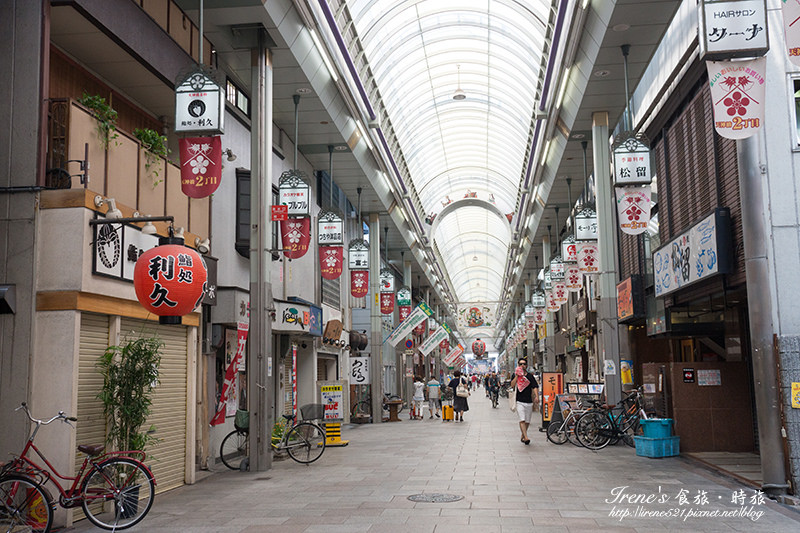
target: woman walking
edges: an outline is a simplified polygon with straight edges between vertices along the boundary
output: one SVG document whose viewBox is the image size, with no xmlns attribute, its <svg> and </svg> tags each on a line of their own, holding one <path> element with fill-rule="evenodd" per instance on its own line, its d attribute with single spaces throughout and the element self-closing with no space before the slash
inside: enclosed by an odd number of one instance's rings
<svg viewBox="0 0 800 533">
<path fill-rule="evenodd" d="M 534 406 L 538 401 L 538 384 L 532 374 L 527 371 L 528 364 L 526 359 L 519 359 L 517 368 L 515 370 L 515 375 L 511 382 L 511 386 L 516 388 L 516 411 L 519 417 L 519 424 L 521 432 L 521 441 L 526 445 L 530 445 L 530 440 L 527 433 L 530 423 Z"/>
<path fill-rule="evenodd" d="M 453 402 L 454 417 L 454 421 L 458 421 L 463 422 L 463 412 L 469 410 L 468 402 L 466 396 L 459 396 L 458 391 L 459 385 L 462 385 L 462 390 L 468 389 L 469 384 L 468 380 L 464 378 L 459 370 L 454 370 L 454 377 L 448 385 L 453 390 L 454 404 Z"/>
</svg>

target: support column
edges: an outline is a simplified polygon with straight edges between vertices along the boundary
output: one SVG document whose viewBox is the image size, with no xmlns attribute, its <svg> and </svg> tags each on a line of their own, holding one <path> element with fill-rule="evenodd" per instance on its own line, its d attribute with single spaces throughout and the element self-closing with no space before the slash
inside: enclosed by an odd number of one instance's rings
<svg viewBox="0 0 800 533">
<path fill-rule="evenodd" d="M 542 363 L 542 371 L 555 371 L 555 354 L 554 331 L 554 318 L 552 312 L 546 313 L 546 335 L 544 345 L 544 351 Z M 543 268 L 549 266 L 551 257 L 551 248 L 550 237 L 549 236 L 543 236 L 542 240 L 543 252 L 542 250 L 543 264 Z"/>
<path fill-rule="evenodd" d="M 251 51 L 252 92 L 253 118 L 251 132 L 251 223 L 250 250 L 250 304 L 249 351 L 247 367 L 250 419 L 250 471 L 264 471 L 271 468 L 272 458 L 269 437 L 274 422 L 273 399 L 275 392 L 273 381 L 273 368 L 272 332 L 268 309 L 272 308 L 271 265 L 269 247 L 272 241 L 272 224 L 267 220 L 272 198 L 272 96 L 273 74 L 270 51 L 265 47 L 266 37 L 263 30 L 258 34 L 258 48 Z"/>
<path fill-rule="evenodd" d="M 401 385 L 400 396 L 405 400 L 411 399 L 412 390 L 412 378 L 406 376 L 406 369 L 409 364 L 413 364 L 413 355 L 409 356 L 405 354 L 405 346 L 402 353 L 398 357 L 398 361 L 403 363 L 398 365 L 398 370 L 401 374 L 398 379 Z M 410 260 L 404 260 L 403 265 L 403 276 L 404 284 L 411 292 L 412 288 L 412 266 Z M 411 339 L 414 334 L 407 336 L 407 339 Z"/>
<path fill-rule="evenodd" d="M 527 316 L 525 319 L 527 353 L 529 364 L 532 366 L 534 362 L 533 354 L 535 353 L 533 344 L 535 336 L 533 330 L 527 331 Z M 532 294 L 531 291 L 531 280 L 530 273 L 524 283 L 524 299 L 523 308 L 531 303 Z"/>
<path fill-rule="evenodd" d="M 382 422 L 383 403 L 382 360 L 382 319 L 379 302 L 381 261 L 380 250 L 381 246 L 380 233 L 380 221 L 378 213 L 370 213 L 369 218 L 369 276 L 370 294 L 368 298 L 368 302 L 370 309 L 370 315 L 371 337 L 369 341 L 372 412 L 378 415 L 372 417 L 373 424 Z"/>
<path fill-rule="evenodd" d="M 762 474 L 763 478 L 762 489 L 767 495 L 774 497 L 786 494 L 788 488 L 781 420 L 781 404 L 774 337 L 775 329 L 772 321 L 774 301 L 764 295 L 770 295 L 768 244 L 770 237 L 765 221 L 763 185 L 766 171 L 761 169 L 760 144 L 765 135 L 762 129 L 757 135 L 743 140 L 737 140 L 737 156 L 741 196 L 743 234 L 752 358 L 754 386 Z"/>
<path fill-rule="evenodd" d="M 597 314 L 599 341 L 599 351 L 598 356 L 601 367 L 605 367 L 605 360 L 612 360 L 616 374 L 605 376 L 605 389 L 608 403 L 612 404 L 620 400 L 621 396 L 619 345 L 616 299 L 617 268 L 616 263 L 617 255 L 615 246 L 616 228 L 616 214 L 614 194 L 610 169 L 608 112 L 597 112 L 592 114 L 593 122 L 592 136 L 593 170 L 596 187 L 596 197 L 598 220 L 599 267 L 598 288 L 600 299 Z"/>
</svg>

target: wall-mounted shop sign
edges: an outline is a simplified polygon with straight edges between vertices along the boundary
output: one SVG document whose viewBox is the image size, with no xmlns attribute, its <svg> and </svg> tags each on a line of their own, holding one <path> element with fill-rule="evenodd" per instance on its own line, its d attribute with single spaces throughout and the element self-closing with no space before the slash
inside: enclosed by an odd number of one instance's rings
<svg viewBox="0 0 800 533">
<path fill-rule="evenodd" d="M 178 83 L 176 88 L 175 111 L 175 131 L 182 133 L 193 132 L 211 134 L 220 134 L 224 133 L 223 123 L 224 119 L 224 94 L 221 87 L 203 71 L 194 71 Z"/>
<path fill-rule="evenodd" d="M 550 271 L 550 267 L 549 266 L 545 268 L 543 281 L 544 289 L 547 291 L 552 289 L 552 280 Z"/>
<path fill-rule="evenodd" d="M 542 290 L 538 290 L 533 293 L 532 298 L 532 303 L 534 307 L 538 309 L 546 307 L 546 299 L 545 294 Z"/>
<path fill-rule="evenodd" d="M 769 49 L 768 37 L 766 0 L 701 0 L 698 4 L 700 59 L 716 61 L 741 57 L 757 57 L 766 54 Z"/>
<path fill-rule="evenodd" d="M 598 239 L 598 223 L 597 214 L 593 209 L 585 208 L 575 215 L 575 224 L 576 232 L 575 237 L 576 241 L 593 241 Z"/>
<path fill-rule="evenodd" d="M 411 302 L 412 298 L 411 291 L 409 288 L 404 286 L 399 289 L 396 296 L 397 300 L 398 306 L 411 306 Z"/>
<path fill-rule="evenodd" d="M 632 137 L 627 137 L 620 142 L 613 150 L 614 166 L 614 179 L 615 185 L 626 185 L 649 184 L 652 180 L 650 160 L 650 151 L 648 146 L 639 139 Z"/>
<path fill-rule="evenodd" d="M 308 216 L 310 212 L 310 187 L 304 177 L 304 172 L 293 170 L 288 170 L 283 172 L 279 179 L 279 203 L 287 206 L 289 217 L 297 217 Z"/>
<path fill-rule="evenodd" d="M 275 310 L 275 318 L 272 325 L 273 332 L 282 333 L 304 333 L 314 336 L 322 336 L 322 311 L 320 307 L 289 301 L 276 300 L 274 300 Z"/>
<path fill-rule="evenodd" d="M 562 242 L 562 258 L 565 263 L 577 263 L 577 248 L 576 241 L 574 235 L 568 235 Z"/>
<path fill-rule="evenodd" d="M 324 245 L 343 244 L 343 221 L 340 215 L 332 211 L 324 211 L 320 213 L 318 221 L 318 245 Z"/>
<path fill-rule="evenodd" d="M 93 273 L 122 280 L 133 281 L 133 275 L 136 262 L 144 252 L 158 245 L 158 236 L 143 234 L 138 227 L 124 225 L 121 231 L 113 224 L 103 224 L 95 226 L 93 264 L 92 269 Z"/>
<path fill-rule="evenodd" d="M 379 274 L 380 290 L 381 293 L 394 293 L 394 275 L 390 269 L 382 269 Z"/>
<path fill-rule="evenodd" d="M 368 270 L 369 266 L 369 245 L 364 239 L 354 239 L 350 241 L 348 251 L 348 258 L 349 268 L 352 270 Z"/>
<path fill-rule="evenodd" d="M 565 265 L 562 260 L 561 256 L 555 256 L 550 262 L 550 270 L 551 282 L 560 281 L 564 280 L 565 269 Z"/>
<path fill-rule="evenodd" d="M 656 296 L 663 296 L 694 283 L 718 274 L 729 273 L 732 267 L 730 210 L 726 208 L 718 208 L 694 226 L 653 253 L 654 287 Z"/>
<path fill-rule="evenodd" d="M 645 303 L 641 277 L 640 275 L 634 275 L 616 285 L 617 295 L 617 306 L 618 320 L 621 322 L 642 318 L 646 315 Z"/>
</svg>

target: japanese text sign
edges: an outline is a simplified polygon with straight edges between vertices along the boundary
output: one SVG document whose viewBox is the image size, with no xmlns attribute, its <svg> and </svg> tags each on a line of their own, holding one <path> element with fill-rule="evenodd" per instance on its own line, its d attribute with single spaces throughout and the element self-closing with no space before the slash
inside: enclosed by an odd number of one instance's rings
<svg viewBox="0 0 800 533">
<path fill-rule="evenodd" d="M 279 204 L 287 206 L 289 216 L 302 216 L 309 215 L 310 211 L 310 187 L 303 179 L 300 173 L 292 173 L 292 171 L 285 171 L 279 179 Z"/>
<path fill-rule="evenodd" d="M 184 133 L 193 132 L 212 134 L 217 133 L 223 133 L 224 105 L 224 95 L 220 86 L 203 72 L 194 72 L 176 86 L 175 113 L 175 131 Z"/>
<path fill-rule="evenodd" d="M 370 371 L 369 367 L 370 357 L 349 357 L 350 364 L 349 381 L 351 385 L 367 385 L 371 384 L 370 377 Z"/>
<path fill-rule="evenodd" d="M 406 319 L 401 322 L 389 336 L 387 340 L 392 346 L 396 346 L 401 340 L 409 336 L 416 326 L 424 323 L 427 318 L 433 315 L 433 311 L 425 302 L 421 302 L 411 313 Z"/>
<path fill-rule="evenodd" d="M 221 139 L 218 135 L 213 137 L 196 137 L 179 139 L 179 147 L 181 167 L 181 191 L 190 198 L 205 198 L 214 193 L 221 183 L 222 171 L 221 155 L 222 157 Z"/>
<path fill-rule="evenodd" d="M 651 201 L 651 186 L 647 185 L 642 187 L 635 186 L 631 187 L 620 187 L 616 188 L 616 195 L 618 218 L 622 232 L 631 235 L 637 235 L 643 233 L 646 229 L 650 221 Z"/>
<path fill-rule="evenodd" d="M 714 112 L 714 125 L 718 134 L 726 138 L 735 140 L 747 138 L 755 134 L 764 122 L 766 59 L 762 58 L 749 61 L 738 61 L 706 62 Z"/>
<path fill-rule="evenodd" d="M 318 245 L 324 245 L 343 244 L 343 223 L 342 219 L 337 213 L 326 211 L 320 214 L 318 221 Z"/>
<path fill-rule="evenodd" d="M 783 0 L 782 7 L 782 11 L 785 33 L 785 38 L 787 51 L 790 61 L 796 65 L 800 65 L 800 0 Z"/>
<path fill-rule="evenodd" d="M 633 137 L 629 137 L 616 148 L 614 150 L 614 180 L 616 185 L 644 183 L 650 183 L 652 179 L 650 165 L 650 152 L 647 146 L 637 139 Z"/>
<path fill-rule="evenodd" d="M 698 6 L 700 55 L 700 60 L 720 60 L 741 57 L 756 57 L 764 55 L 769 49 L 767 26 L 767 12 L 765 0 L 701 0 Z"/>
</svg>

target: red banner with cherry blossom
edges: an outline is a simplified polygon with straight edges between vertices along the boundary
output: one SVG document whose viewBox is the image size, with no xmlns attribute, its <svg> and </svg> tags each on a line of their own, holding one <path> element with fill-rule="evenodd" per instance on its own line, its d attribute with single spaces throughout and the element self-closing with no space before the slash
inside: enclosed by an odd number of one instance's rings
<svg viewBox="0 0 800 533">
<path fill-rule="evenodd" d="M 303 217 L 301 218 L 292 218 L 280 221 L 280 229 L 282 246 L 285 256 L 289 259 L 297 259 L 303 257 L 308 250 L 311 236 L 310 225 L 310 217 Z"/>
<path fill-rule="evenodd" d="M 578 264 L 581 274 L 597 274 L 599 271 L 599 249 L 596 241 L 588 241 L 584 242 L 578 243 Z"/>
<path fill-rule="evenodd" d="M 351 280 L 351 294 L 353 297 L 360 298 L 366 296 L 369 290 L 369 270 L 350 270 Z"/>
<path fill-rule="evenodd" d="M 248 334 L 249 324 L 245 322 L 241 322 L 237 324 L 237 349 L 235 355 L 227 367 L 217 411 L 209 424 L 213 426 L 221 424 L 225 422 L 227 400 L 236 378 L 237 371 L 244 356 Z"/>
<path fill-rule="evenodd" d="M 714 113 L 714 123 L 717 133 L 723 137 L 735 140 L 749 138 L 763 125 L 764 117 L 766 57 L 745 61 L 706 61 Z"/>
<path fill-rule="evenodd" d="M 578 265 L 574 264 L 575 265 L 567 265 L 565 272 L 565 282 L 567 290 L 571 292 L 578 292 L 582 289 L 583 276 Z"/>
<path fill-rule="evenodd" d="M 382 314 L 391 314 L 394 310 L 395 295 L 394 292 L 388 292 L 384 293 L 380 293 L 380 309 Z"/>
<path fill-rule="evenodd" d="M 187 196 L 193 198 L 202 198 L 210 196 L 220 186 L 222 174 L 222 156 L 221 139 L 218 135 L 213 137 L 192 137 L 179 139 L 179 147 L 181 167 L 181 190 Z"/>
<path fill-rule="evenodd" d="M 642 187 L 638 186 L 624 187 L 616 187 L 616 195 L 618 215 L 619 222 L 622 232 L 631 235 L 637 235 L 643 233 L 646 229 L 650 220 L 651 202 L 651 186 L 647 185 Z"/>
<path fill-rule="evenodd" d="M 412 308 L 410 305 L 400 305 L 398 306 L 399 318 L 400 323 L 404 320 L 411 314 Z"/>
<path fill-rule="evenodd" d="M 343 246 L 319 246 L 319 255 L 321 274 L 324 279 L 336 279 L 342 274 L 343 268 Z"/>
</svg>

